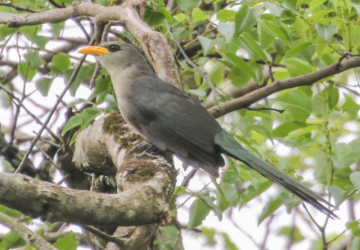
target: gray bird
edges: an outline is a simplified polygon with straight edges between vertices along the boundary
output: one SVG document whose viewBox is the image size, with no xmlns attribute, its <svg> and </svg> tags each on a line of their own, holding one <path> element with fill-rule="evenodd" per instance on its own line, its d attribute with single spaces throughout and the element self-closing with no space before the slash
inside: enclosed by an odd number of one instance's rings
<svg viewBox="0 0 360 250">
<path fill-rule="evenodd" d="M 160 79 L 151 69 L 144 58 L 133 45 L 120 42 L 103 43 L 99 46 L 88 46 L 78 52 L 85 54 L 93 54 L 110 75 L 116 95 L 119 108 L 124 119 L 137 129 L 142 135 L 158 148 L 164 151 L 170 151 L 187 164 L 196 167 L 200 167 L 213 176 L 218 177 L 218 167 L 225 165 L 221 154 L 227 155 L 244 163 L 265 177 L 278 184 L 314 207 L 333 218 L 338 218 L 331 210 L 322 204 L 332 207 L 330 203 L 320 196 L 266 162 L 245 150 L 234 138 L 224 131 L 210 113 L 196 101 L 187 96 L 184 92 Z"/>
</svg>

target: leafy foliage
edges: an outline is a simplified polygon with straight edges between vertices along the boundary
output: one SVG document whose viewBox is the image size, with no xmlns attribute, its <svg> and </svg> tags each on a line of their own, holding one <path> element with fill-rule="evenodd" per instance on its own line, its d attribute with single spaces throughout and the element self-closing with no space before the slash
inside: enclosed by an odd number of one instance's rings
<svg viewBox="0 0 360 250">
<path fill-rule="evenodd" d="M 360 5 L 355 1 L 294 0 L 272 1 L 245 0 L 239 1 L 199 1 L 177 0 L 174 8 L 167 8 L 165 0 L 147 1 L 143 19 L 152 28 L 166 35 L 169 40 L 176 39 L 182 41 L 183 47 L 191 59 L 209 74 L 224 102 L 232 99 L 236 88 L 245 89 L 250 86 L 260 87 L 277 81 L 306 76 L 335 63 L 347 52 L 353 55 L 360 54 L 360 29 L 359 25 Z M 252 107 L 260 110 L 241 110 L 227 115 L 221 122 L 228 131 L 250 151 L 300 181 L 302 172 L 308 169 L 314 173 L 315 180 L 305 184 L 312 187 L 316 182 L 319 194 L 328 191 L 338 207 L 350 198 L 357 202 L 360 185 L 360 175 L 357 166 L 360 153 L 359 126 L 359 77 L 357 71 L 350 70 L 322 79 L 312 86 L 299 86 L 273 94 Z M 179 187 L 178 197 L 193 197 L 186 205 L 189 209 L 188 229 L 200 228 L 209 245 L 217 245 L 215 235 L 222 238 L 226 249 L 238 249 L 227 234 L 201 226 L 206 219 L 214 213 L 220 221 L 225 214 L 251 205 L 254 200 L 265 200 L 256 221 L 262 226 L 269 221 L 269 216 L 281 214 L 283 208 L 293 212 L 299 201 L 285 192 L 278 193 L 269 199 L 263 194 L 272 186 L 270 182 L 241 163 L 228 159 L 228 166 L 222 172 L 220 179 L 215 181 L 207 179 L 209 186 L 200 191 Z M 27 44 L 20 62 L 16 62 L 15 70 L 24 82 L 35 82 L 36 91 L 47 97 L 54 82 L 60 78 L 68 82 L 76 67 L 77 60 L 68 55 L 69 50 L 57 53 L 49 58 L 42 56 L 54 38 L 67 39 L 64 35 L 65 22 L 48 25 L 32 25 L 15 28 L 0 25 L 0 41 L 21 36 Z M 117 109 L 109 76 L 103 69 L 96 79 L 96 85 L 88 99 L 76 98 L 81 84 L 87 87 L 95 69 L 95 64 L 87 64 L 81 68 L 69 91 L 75 98 L 66 108 L 85 106 L 73 116 L 69 116 L 61 132 L 61 137 L 74 130 L 71 143 L 75 142 L 77 134 L 100 115 Z M 209 85 L 195 69 L 189 67 L 184 59 L 177 54 L 186 90 L 206 103 L 212 101 L 208 91 Z M 295 225 L 280 228 L 277 233 L 288 239 L 291 244 L 307 240 L 301 228 Z M 0 250 L 26 245 L 24 241 L 13 231 L 3 237 Z M 43 11 L 56 8 L 44 0 L 22 1 L 14 1 L 20 6 Z M 164 227 L 160 229 L 169 236 L 171 242 L 156 242 L 164 249 L 172 249 L 179 236 L 178 229 L 171 227 Z M 76 249 L 78 243 L 71 233 L 54 244 L 58 249 Z M 351 220 L 345 225 L 354 237 L 353 248 L 360 245 L 359 221 Z M 10 103 L 7 95 L 0 89 L 1 104 L 8 110 Z M 22 220 L 29 218 L 5 210 L 1 206 L 0 211 Z M 0 12 L 23 13 L 7 6 L 0 6 Z M 285 156 L 278 155 L 279 145 L 292 151 Z M 70 6 L 73 0 L 60 0 L 58 4 Z M 313 245 L 323 247 L 332 239 L 327 239 Z M 108 7 L 112 1 L 100 0 L 95 2 Z M 281 113 L 272 110 L 261 110 L 265 107 L 285 110 Z M 2 78 L 10 72 L 1 69 L 0 74 Z M 132 35 L 125 31 L 124 36 L 132 40 Z M 225 91 L 231 84 L 233 93 Z M 49 28 L 51 35 L 43 35 Z"/>
</svg>

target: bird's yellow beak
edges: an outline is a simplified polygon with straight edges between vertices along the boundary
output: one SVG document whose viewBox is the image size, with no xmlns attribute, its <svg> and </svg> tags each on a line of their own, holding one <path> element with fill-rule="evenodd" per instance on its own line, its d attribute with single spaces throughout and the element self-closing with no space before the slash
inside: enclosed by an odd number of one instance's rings
<svg viewBox="0 0 360 250">
<path fill-rule="evenodd" d="M 110 54 L 109 50 L 103 47 L 95 46 L 88 46 L 83 48 L 78 51 L 80 53 L 86 54 L 97 55 L 95 56 L 106 54 Z"/>
</svg>

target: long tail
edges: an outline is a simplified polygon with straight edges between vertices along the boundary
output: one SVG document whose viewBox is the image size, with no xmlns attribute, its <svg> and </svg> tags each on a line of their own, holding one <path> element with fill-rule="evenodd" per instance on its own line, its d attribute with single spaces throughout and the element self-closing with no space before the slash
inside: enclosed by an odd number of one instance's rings
<svg viewBox="0 0 360 250">
<path fill-rule="evenodd" d="M 283 187 L 306 202 L 310 204 L 320 211 L 328 215 L 332 218 L 338 218 L 329 208 L 325 207 L 322 203 L 330 207 L 334 206 L 317 194 L 297 181 L 280 171 L 271 165 L 245 150 L 235 139 L 226 132 L 222 130 L 222 132 L 215 136 L 215 144 L 221 147 L 223 153 L 240 161 L 241 161 L 250 167 L 258 172 L 265 177 Z"/>
</svg>

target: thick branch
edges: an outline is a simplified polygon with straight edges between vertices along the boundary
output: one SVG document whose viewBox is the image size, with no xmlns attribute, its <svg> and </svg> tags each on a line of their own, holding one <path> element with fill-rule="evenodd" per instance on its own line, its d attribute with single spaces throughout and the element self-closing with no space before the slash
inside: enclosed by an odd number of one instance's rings
<svg viewBox="0 0 360 250">
<path fill-rule="evenodd" d="M 2 13 L 0 16 L 0 23 L 5 24 L 10 27 L 17 27 L 29 25 L 34 25 L 41 24 L 49 22 L 54 23 L 65 21 L 70 18 L 79 16 L 83 15 L 88 16 L 95 16 L 105 11 L 107 12 L 109 16 L 108 18 L 117 19 L 118 15 L 119 7 L 106 7 L 97 4 L 87 3 L 74 2 L 72 6 L 66 8 L 58 9 L 54 9 L 38 13 L 17 14 L 7 13 Z"/>
<path fill-rule="evenodd" d="M 217 118 L 233 111 L 243 108 L 247 107 L 253 103 L 271 95 L 272 94 L 282 90 L 302 86 L 311 85 L 327 77 L 338 74 L 349 69 L 354 68 L 360 66 L 360 57 L 353 57 L 348 60 L 340 63 L 341 64 L 335 63 L 326 67 L 314 72 L 304 75 L 278 81 L 276 81 L 260 89 L 255 90 L 243 96 L 211 108 L 208 110 L 213 116 Z"/>
<path fill-rule="evenodd" d="M 0 213 L 0 223 L 5 225 L 10 228 L 14 231 L 18 233 L 22 238 L 30 244 L 30 245 L 39 250 L 56 250 L 56 248 L 54 247 L 40 236 L 23 225 L 23 222 L 17 219 L 11 217 L 3 213 Z"/>
<path fill-rule="evenodd" d="M 0 203 L 11 208 L 18 210 L 34 218 L 41 217 L 51 222 L 60 221 L 93 225 L 116 226 L 125 226 L 142 225 L 160 222 L 160 217 L 168 208 L 167 204 L 164 204 L 161 199 L 153 199 L 157 191 L 148 186 L 142 186 L 141 189 L 130 189 L 118 194 L 108 194 L 65 188 L 52 184 L 34 179 L 27 176 L 7 173 L 0 173 Z"/>
<path fill-rule="evenodd" d="M 109 7 L 105 7 L 101 5 L 90 3 L 73 2 L 72 6 L 64 8 L 50 10 L 38 13 L 17 14 L 7 13 L 0 14 L 0 24 L 5 24 L 10 27 L 18 27 L 28 25 L 42 24 L 47 22 L 54 23 L 65 21 L 70 18 L 85 15 L 95 17 L 95 21 L 96 25 L 100 26 L 112 21 L 119 21 L 124 23 L 127 29 L 142 46 L 147 57 L 152 64 L 159 77 L 175 86 L 180 87 L 180 79 L 173 54 L 168 44 L 165 36 L 159 32 L 153 31 L 139 16 L 134 7 L 144 5 L 146 1 L 140 0 L 133 0 L 125 3 L 120 6 Z"/>
</svg>

